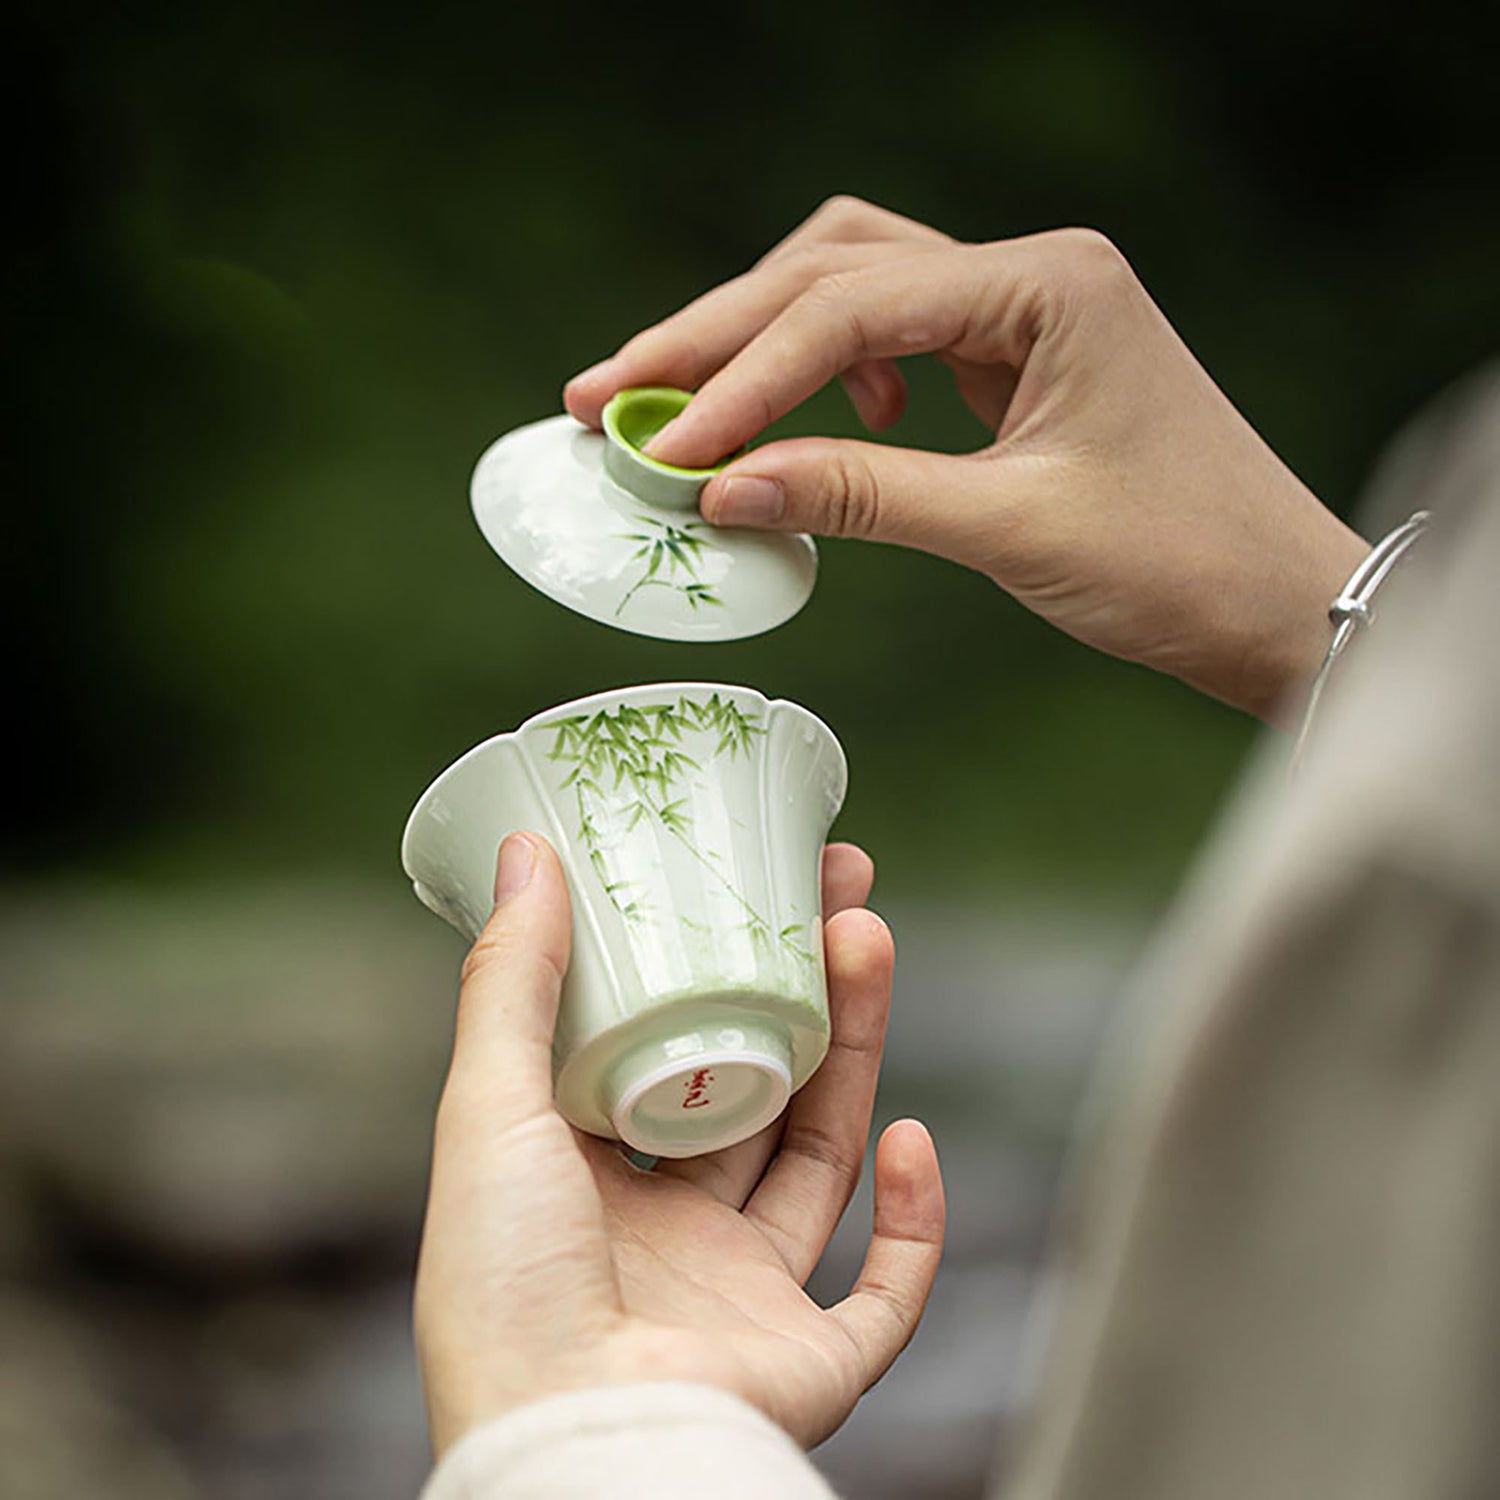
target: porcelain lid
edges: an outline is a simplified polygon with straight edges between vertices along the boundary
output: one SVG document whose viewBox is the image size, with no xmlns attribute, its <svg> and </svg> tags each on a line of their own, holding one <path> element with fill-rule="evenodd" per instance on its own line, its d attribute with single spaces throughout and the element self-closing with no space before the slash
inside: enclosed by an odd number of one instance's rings
<svg viewBox="0 0 1500 1500">
<path fill-rule="evenodd" d="M 651 436 L 688 402 L 687 394 L 662 387 L 621 392 L 606 409 L 604 435 L 563 414 L 522 427 L 497 440 L 481 457 L 471 481 L 472 508 L 483 535 L 500 557 L 525 580 L 557 602 L 601 623 L 641 635 L 684 641 L 722 641 L 755 635 L 783 623 L 799 610 L 811 594 L 817 571 L 816 547 L 807 535 L 714 528 L 697 511 L 698 494 L 715 470 L 685 470 L 657 462 L 640 452 Z"/>
</svg>

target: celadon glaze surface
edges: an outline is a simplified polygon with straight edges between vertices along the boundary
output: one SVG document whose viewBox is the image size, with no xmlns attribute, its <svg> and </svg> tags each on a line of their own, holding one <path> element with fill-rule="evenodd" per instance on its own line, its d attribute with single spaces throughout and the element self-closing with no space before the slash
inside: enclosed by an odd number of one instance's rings
<svg viewBox="0 0 1500 1500">
<path fill-rule="evenodd" d="M 600 1135 L 615 1135 L 610 1110 L 631 1079 L 673 1062 L 686 1067 L 694 1056 L 726 1057 L 745 1049 L 787 1063 L 793 1089 L 805 1082 L 827 1051 L 828 1027 L 820 910 L 820 852 L 847 785 L 844 755 L 828 726 L 797 705 L 741 687 L 682 683 L 627 688 L 561 705 L 471 750 L 433 783 L 412 812 L 403 843 L 403 863 L 421 900 L 472 940 L 489 916 L 496 848 L 506 834 L 523 828 L 546 834 L 562 856 L 574 903 L 574 945 L 553 1052 L 558 1103 L 571 1122 Z"/>
<path fill-rule="evenodd" d="M 563 414 L 517 429 L 498 440 L 481 456 L 471 482 L 471 503 L 477 523 L 489 544 L 520 576 L 554 600 L 594 620 L 634 633 L 673 640 L 717 641 L 755 635 L 783 623 L 804 605 L 816 581 L 817 555 L 813 541 L 804 535 L 716 528 L 701 520 L 693 498 L 669 505 L 646 483 L 684 476 L 700 485 L 703 476 L 636 459 L 616 472 L 636 476 L 638 493 L 626 488 L 606 469 L 607 438 Z"/>
<path fill-rule="evenodd" d="M 671 387 L 642 387 L 622 389 L 607 403 L 602 414 L 605 470 L 621 487 L 657 510 L 697 510 L 705 482 L 728 466 L 737 453 L 707 468 L 689 469 L 661 462 L 644 451 L 657 434 L 690 406 L 692 398 L 689 392 Z"/>
</svg>

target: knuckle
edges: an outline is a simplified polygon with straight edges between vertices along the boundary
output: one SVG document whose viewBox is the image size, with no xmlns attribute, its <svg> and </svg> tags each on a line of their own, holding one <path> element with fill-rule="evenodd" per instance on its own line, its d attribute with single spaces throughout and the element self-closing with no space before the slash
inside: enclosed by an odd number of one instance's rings
<svg viewBox="0 0 1500 1500">
<path fill-rule="evenodd" d="M 831 314 L 842 316 L 847 312 L 847 304 L 857 285 L 856 276 L 847 269 L 835 267 L 822 271 L 811 284 L 804 295 L 804 301 L 808 309 L 825 316 Z"/>
<path fill-rule="evenodd" d="M 499 961 L 496 941 L 483 931 L 465 956 L 460 971 L 460 988 L 467 988 Z"/>
<path fill-rule="evenodd" d="M 547 986 L 560 991 L 566 976 L 567 963 L 563 955 L 550 946 L 541 947 L 536 953 L 536 960 L 540 967 L 542 976 Z"/>
<path fill-rule="evenodd" d="M 826 338 L 830 333 L 849 362 L 863 356 L 867 348 L 867 335 L 859 308 L 866 281 L 862 271 L 836 267 L 818 276 L 801 299 L 801 312 Z"/>
<path fill-rule="evenodd" d="M 1113 241 L 1101 232 L 1091 228 L 1075 227 L 1052 232 L 1052 237 L 1058 249 L 1064 254 L 1079 276 L 1090 284 L 1107 288 L 1126 285 L 1134 281 L 1134 275 L 1126 258 Z"/>
<path fill-rule="evenodd" d="M 839 535 L 853 537 L 868 537 L 875 533 L 879 520 L 879 497 L 877 480 L 866 462 L 849 452 L 833 450 L 827 459 L 824 485 L 832 531 Z"/>
<path fill-rule="evenodd" d="M 851 1191 L 859 1179 L 863 1164 L 863 1153 L 852 1148 L 850 1143 L 819 1126 L 804 1123 L 789 1129 L 781 1149 L 783 1153 L 797 1156 L 836 1179 L 848 1182 Z"/>
<path fill-rule="evenodd" d="M 460 973 L 461 989 L 498 972 L 512 976 L 521 983 L 532 976 L 546 982 L 561 983 L 564 971 L 562 961 L 549 945 L 535 946 L 527 943 L 522 935 L 507 926 L 492 924 L 482 931 L 464 958 Z"/>
<path fill-rule="evenodd" d="M 804 293 L 826 276 L 836 271 L 847 254 L 848 246 L 838 238 L 820 239 L 789 247 L 780 260 L 777 270 L 787 295 L 794 296 Z"/>
<path fill-rule="evenodd" d="M 885 1310 L 888 1326 L 887 1336 L 892 1346 L 891 1355 L 892 1359 L 904 1349 L 914 1335 L 921 1311 L 921 1303 L 910 1289 L 887 1282 L 875 1286 L 870 1289 Z"/>
<path fill-rule="evenodd" d="M 752 414 L 754 431 L 763 431 L 773 423 L 780 414 L 775 402 L 773 387 L 762 384 L 757 384 L 744 392 L 743 399 L 746 410 Z"/>
<path fill-rule="evenodd" d="M 836 232 L 852 229 L 871 218 L 878 212 L 872 204 L 852 194 L 838 193 L 830 196 L 821 203 L 810 221 L 817 224 L 819 228 Z"/>
</svg>

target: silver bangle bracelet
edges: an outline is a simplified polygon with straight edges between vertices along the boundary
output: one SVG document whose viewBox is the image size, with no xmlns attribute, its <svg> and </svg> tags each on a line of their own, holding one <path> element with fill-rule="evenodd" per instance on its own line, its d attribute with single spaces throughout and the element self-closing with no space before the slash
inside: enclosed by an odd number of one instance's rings
<svg viewBox="0 0 1500 1500">
<path fill-rule="evenodd" d="M 1333 637 L 1311 687 L 1292 751 L 1291 766 L 1294 771 L 1300 761 L 1318 705 L 1334 664 L 1357 633 L 1369 627 L 1375 618 L 1372 602 L 1375 594 L 1401 559 L 1427 529 L 1431 518 L 1431 513 L 1422 509 L 1379 541 L 1351 576 L 1329 608 L 1329 618 L 1335 628 Z"/>
</svg>

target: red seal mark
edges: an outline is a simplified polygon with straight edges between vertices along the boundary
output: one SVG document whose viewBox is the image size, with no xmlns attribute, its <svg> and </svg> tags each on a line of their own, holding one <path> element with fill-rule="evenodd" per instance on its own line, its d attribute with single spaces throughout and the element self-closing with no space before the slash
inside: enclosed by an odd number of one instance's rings
<svg viewBox="0 0 1500 1500">
<path fill-rule="evenodd" d="M 689 1109 L 702 1107 L 712 1102 L 708 1086 L 714 1082 L 714 1076 L 710 1068 L 704 1068 L 695 1071 L 685 1083 L 686 1095 L 680 1108 Z"/>
</svg>

